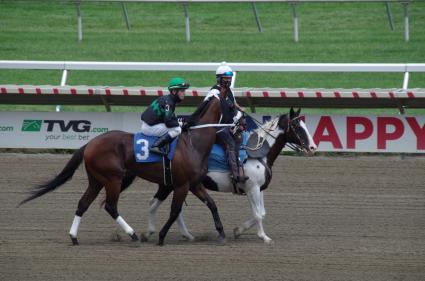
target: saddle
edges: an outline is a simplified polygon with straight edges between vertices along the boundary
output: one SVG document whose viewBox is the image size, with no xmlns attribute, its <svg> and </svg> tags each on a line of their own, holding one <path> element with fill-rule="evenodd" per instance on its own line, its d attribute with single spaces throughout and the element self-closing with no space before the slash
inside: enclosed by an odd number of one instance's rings
<svg viewBox="0 0 425 281">
<path fill-rule="evenodd" d="M 172 179 L 171 166 L 171 161 L 173 158 L 176 149 L 178 138 L 176 138 L 169 144 L 165 146 L 166 155 L 162 155 L 155 153 L 150 152 L 149 149 L 155 142 L 159 137 L 153 136 L 148 136 L 141 133 L 136 133 L 134 136 L 134 155 L 136 163 L 153 163 L 162 162 L 164 170 L 164 184 L 167 186 L 171 186 L 173 181 Z"/>
</svg>

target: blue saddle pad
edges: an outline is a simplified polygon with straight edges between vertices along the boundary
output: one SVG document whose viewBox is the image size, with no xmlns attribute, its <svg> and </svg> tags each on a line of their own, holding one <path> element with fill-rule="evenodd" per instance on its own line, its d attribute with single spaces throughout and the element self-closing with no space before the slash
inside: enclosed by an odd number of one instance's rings
<svg viewBox="0 0 425 281">
<path fill-rule="evenodd" d="M 161 162 L 162 160 L 162 155 L 155 153 L 150 152 L 149 149 L 153 144 L 159 137 L 153 136 L 147 136 L 141 133 L 136 133 L 134 136 L 134 154 L 136 162 L 140 163 L 144 163 Z M 177 143 L 178 137 L 171 142 L 170 146 L 170 150 L 167 156 L 169 160 L 172 160 L 175 152 Z"/>
<path fill-rule="evenodd" d="M 214 144 L 209 156 L 208 161 L 208 171 L 212 171 L 225 172 L 230 170 L 224 150 L 220 145 L 216 144 Z M 246 150 L 243 147 L 247 144 L 249 133 L 245 132 L 244 131 L 243 135 L 243 139 L 239 155 L 240 162 L 242 163 L 248 158 Z"/>
</svg>

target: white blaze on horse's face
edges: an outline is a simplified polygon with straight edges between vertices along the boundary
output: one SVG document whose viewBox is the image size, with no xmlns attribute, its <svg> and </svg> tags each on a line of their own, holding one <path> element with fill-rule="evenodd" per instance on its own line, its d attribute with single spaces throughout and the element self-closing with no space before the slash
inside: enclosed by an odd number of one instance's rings
<svg viewBox="0 0 425 281">
<path fill-rule="evenodd" d="M 313 155 L 316 150 L 317 150 L 317 146 L 314 141 L 312 137 L 307 128 L 306 124 L 301 120 L 300 121 L 300 125 L 304 130 L 308 138 L 309 143 L 307 148 L 304 149 L 306 150 L 305 152 L 309 155 Z"/>
</svg>

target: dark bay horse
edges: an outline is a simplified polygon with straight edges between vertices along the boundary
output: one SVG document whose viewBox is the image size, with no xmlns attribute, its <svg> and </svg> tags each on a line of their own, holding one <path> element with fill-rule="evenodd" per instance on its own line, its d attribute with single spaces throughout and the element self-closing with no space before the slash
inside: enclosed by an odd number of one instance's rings
<svg viewBox="0 0 425 281">
<path fill-rule="evenodd" d="M 253 155 L 248 152 L 248 158 L 244 166 L 245 172 L 249 179 L 245 184 L 239 187 L 246 193 L 252 211 L 253 217 L 238 227 L 234 229 L 234 234 L 235 238 L 239 237 L 241 234 L 255 225 L 257 225 L 257 236 L 267 244 L 272 243 L 272 239 L 265 233 L 262 222 L 266 214 L 264 206 L 263 191 L 267 188 L 271 181 L 272 177 L 272 167 L 275 161 L 286 144 L 291 144 L 296 146 L 307 154 L 313 154 L 317 147 L 312 138 L 305 124 L 300 118 L 300 110 L 295 112 L 291 107 L 289 114 L 281 115 L 270 121 L 253 131 L 250 135 L 256 134 L 258 137 L 256 143 L 256 151 L 263 151 Z M 202 184 L 207 189 L 220 192 L 233 192 L 233 185 L 231 181 L 229 172 L 219 171 L 209 171 Z M 141 237 L 146 241 L 155 231 L 156 212 L 161 204 L 171 192 L 160 186 L 150 204 L 148 231 Z M 182 212 L 177 219 L 177 224 L 183 236 L 190 240 L 194 239 L 192 235 L 188 230 L 184 222 Z"/>
<path fill-rule="evenodd" d="M 88 187 L 78 204 L 73 223 L 70 230 L 70 236 L 74 245 L 78 245 L 77 234 L 81 218 L 104 186 L 106 192 L 105 209 L 120 226 L 134 241 L 138 240 L 136 233 L 118 213 L 117 204 L 121 190 L 130 185 L 136 176 L 140 177 L 154 183 L 163 184 L 163 170 L 162 163 L 136 163 L 134 154 L 133 141 L 134 134 L 118 131 L 111 131 L 98 136 L 76 151 L 61 172 L 54 178 L 34 188 L 30 196 L 21 202 L 22 204 L 54 190 L 72 178 L 75 171 L 84 159 L 88 180 Z M 207 159 L 216 137 L 216 127 L 207 127 L 196 130 L 184 132 L 179 139 L 172 163 L 173 188 L 174 194 L 172 202 L 170 215 L 168 220 L 160 231 L 158 245 L 163 245 L 165 237 L 169 229 L 178 216 L 189 189 L 204 202 L 208 202 L 210 208 L 216 209 L 214 201 L 203 190 L 195 188 L 205 176 L 207 171 Z M 217 124 L 221 117 L 221 107 L 219 97 L 214 97 L 207 101 L 203 102 L 191 117 L 190 124 Z M 224 231 L 217 213 L 214 219 L 218 233 L 224 240 Z"/>
</svg>

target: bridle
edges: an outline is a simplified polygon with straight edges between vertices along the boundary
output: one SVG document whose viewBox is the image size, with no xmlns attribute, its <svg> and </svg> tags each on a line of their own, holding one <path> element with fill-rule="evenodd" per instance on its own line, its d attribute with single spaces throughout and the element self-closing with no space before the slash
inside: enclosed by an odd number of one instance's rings
<svg viewBox="0 0 425 281">
<path fill-rule="evenodd" d="M 285 133 L 288 133 L 290 130 L 290 128 L 301 145 L 296 144 L 287 142 L 287 146 L 294 150 L 294 151 L 299 152 L 304 151 L 302 150 L 306 148 L 306 145 L 297 132 L 296 129 L 298 127 L 300 126 L 298 121 L 298 125 L 299 126 L 295 127 L 294 123 L 301 117 L 299 116 L 296 117 L 292 119 L 288 119 L 287 129 Z"/>
<path fill-rule="evenodd" d="M 288 118 L 286 129 L 283 134 L 285 134 L 289 133 L 291 129 L 297 139 L 301 145 L 296 144 L 292 143 L 286 143 L 287 146 L 293 150 L 297 152 L 301 152 L 306 146 L 304 142 L 299 135 L 296 130 L 297 126 L 296 128 L 294 124 L 300 117 L 301 116 L 298 116 L 292 119 Z M 278 138 L 276 137 L 269 132 L 276 130 L 275 129 L 277 128 L 274 128 L 277 124 L 276 125 L 272 123 L 269 127 L 270 128 L 264 128 L 264 124 L 257 120 L 252 116 L 244 112 L 247 116 L 248 116 L 258 124 L 260 129 L 264 131 L 264 132 L 275 140 Z M 257 143 L 257 145 L 253 148 L 248 148 L 247 146 L 247 149 L 252 150 L 256 150 L 260 148 L 263 144 L 266 139 L 266 138 L 262 137 L 261 141 L 259 136 Z M 272 122 L 276 123 L 280 120 L 277 118 Z"/>
</svg>

